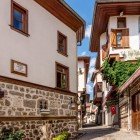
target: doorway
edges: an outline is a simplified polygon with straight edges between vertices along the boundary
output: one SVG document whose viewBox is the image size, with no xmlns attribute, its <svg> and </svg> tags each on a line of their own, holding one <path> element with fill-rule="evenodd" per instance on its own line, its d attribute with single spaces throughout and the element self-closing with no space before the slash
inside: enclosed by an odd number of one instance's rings
<svg viewBox="0 0 140 140">
<path fill-rule="evenodd" d="M 132 96 L 132 130 L 136 131 L 140 131 L 140 92 Z"/>
</svg>

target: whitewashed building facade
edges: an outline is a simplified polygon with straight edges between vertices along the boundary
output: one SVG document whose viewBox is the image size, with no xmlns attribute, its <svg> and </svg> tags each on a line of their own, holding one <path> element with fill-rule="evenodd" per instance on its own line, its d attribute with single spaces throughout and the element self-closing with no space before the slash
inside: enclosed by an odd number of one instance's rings
<svg viewBox="0 0 140 140">
<path fill-rule="evenodd" d="M 72 135 L 77 131 L 76 118 L 76 108 L 71 108 L 69 104 L 77 100 L 77 49 L 77 43 L 81 42 L 84 37 L 84 32 L 85 24 L 84 20 L 67 5 L 64 1 L 58 0 L 18 0 L 1 0 L 0 5 L 0 36 L 1 40 L 0 45 L 0 87 L 1 91 L 0 100 L 0 119 L 3 123 L 0 124 L 0 128 L 7 127 L 7 123 L 15 129 L 16 128 L 23 130 L 27 139 L 38 139 L 43 137 L 40 127 L 46 127 L 50 125 L 49 132 L 43 132 L 49 134 L 48 139 L 60 132 L 64 131 L 63 129 L 68 130 Z M 56 125 L 60 125 L 62 129 L 60 129 L 55 132 L 54 129 Z M 71 126 L 64 121 L 73 123 Z M 29 128 L 29 132 L 25 130 Z M 26 126 L 27 121 L 29 125 Z"/>
<path fill-rule="evenodd" d="M 98 52 L 98 54 L 96 62 L 96 69 L 100 71 L 102 68 L 104 61 L 108 58 L 111 64 L 114 61 L 128 61 L 132 62 L 137 60 L 140 56 L 140 10 L 139 12 L 140 6 L 140 1 L 138 0 L 121 0 L 123 1 L 115 0 L 97 0 L 95 6 L 95 11 L 92 30 L 90 47 L 90 51 L 94 52 Z M 106 104 L 106 102 L 111 93 L 113 89 L 112 88 L 106 81 L 107 80 L 102 79 L 102 93 L 103 93 L 101 105 L 102 105 L 102 110 L 101 108 L 102 116 L 102 124 L 107 125 L 113 125 L 113 123 L 119 125 L 119 121 L 118 118 L 111 114 L 110 109 L 107 109 Z M 116 114 L 118 114 L 118 110 L 116 110 Z M 96 95 L 95 98 L 96 100 Z"/>
</svg>

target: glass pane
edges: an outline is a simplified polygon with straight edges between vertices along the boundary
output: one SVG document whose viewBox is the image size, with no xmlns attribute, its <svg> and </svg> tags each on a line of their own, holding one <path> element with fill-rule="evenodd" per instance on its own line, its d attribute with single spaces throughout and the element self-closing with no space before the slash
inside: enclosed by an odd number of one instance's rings
<svg viewBox="0 0 140 140">
<path fill-rule="evenodd" d="M 61 88 L 61 73 L 57 72 L 57 87 Z"/>
<path fill-rule="evenodd" d="M 118 18 L 118 28 L 126 28 L 126 18 L 125 17 L 123 18 Z"/>
<path fill-rule="evenodd" d="M 65 47 L 61 45 L 59 45 L 59 51 L 65 53 Z"/>
<path fill-rule="evenodd" d="M 117 45 L 120 46 L 121 46 L 122 37 L 122 33 L 120 32 L 118 32 L 117 35 Z"/>
<path fill-rule="evenodd" d="M 66 75 L 63 74 L 62 76 L 61 87 L 64 89 L 68 88 L 67 87 L 67 80 Z"/>
<path fill-rule="evenodd" d="M 122 21 L 121 20 L 118 24 L 118 28 L 125 28 L 125 23 Z"/>
<path fill-rule="evenodd" d="M 58 48 L 60 52 L 65 53 L 66 53 L 66 37 L 60 34 L 59 35 L 59 42 L 58 42 L 59 44 Z"/>
<path fill-rule="evenodd" d="M 14 19 L 16 19 L 18 21 L 22 22 L 22 16 L 23 16 L 22 12 L 18 11 L 19 10 L 14 9 Z"/>
<path fill-rule="evenodd" d="M 14 19 L 13 24 L 14 28 L 21 30 L 22 30 L 22 23 Z"/>
<path fill-rule="evenodd" d="M 14 9 L 13 18 L 13 24 L 14 28 L 18 29 L 19 30 L 23 30 L 23 22 L 22 24 L 23 17 L 23 13 L 19 11 L 16 9 Z"/>
</svg>

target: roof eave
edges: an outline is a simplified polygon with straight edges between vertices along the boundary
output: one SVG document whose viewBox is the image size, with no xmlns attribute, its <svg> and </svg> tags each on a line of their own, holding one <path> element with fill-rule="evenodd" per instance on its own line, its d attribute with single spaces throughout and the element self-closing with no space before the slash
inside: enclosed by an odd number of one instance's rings
<svg viewBox="0 0 140 140">
<path fill-rule="evenodd" d="M 84 20 L 70 7 L 67 3 L 61 0 L 34 0 L 35 1 L 45 9 L 66 25 L 72 29 L 76 34 L 77 38 L 77 42 L 81 42 L 85 36 L 85 30 L 86 24 Z"/>
<path fill-rule="evenodd" d="M 90 51 L 93 52 L 99 52 L 100 39 L 100 35 L 104 32 L 106 31 L 107 24 L 110 16 L 119 16 L 119 14 L 122 10 L 125 11 L 124 14 L 129 15 L 136 15 L 140 14 L 140 0 L 134 0 L 136 1 L 128 0 L 108 0 L 97 0 L 95 6 L 94 14 L 93 19 L 93 23 L 91 35 L 90 42 Z M 107 6 L 108 8 L 111 4 L 112 7 L 110 7 L 110 12 L 109 10 L 105 10 Z M 105 25 L 104 26 L 102 25 L 101 24 L 101 23 Z M 130 9 L 133 8 L 133 10 Z M 114 9 L 115 11 L 115 12 L 113 11 Z M 112 9 L 112 14 L 111 12 Z M 119 10 L 118 8 L 119 6 Z"/>
</svg>

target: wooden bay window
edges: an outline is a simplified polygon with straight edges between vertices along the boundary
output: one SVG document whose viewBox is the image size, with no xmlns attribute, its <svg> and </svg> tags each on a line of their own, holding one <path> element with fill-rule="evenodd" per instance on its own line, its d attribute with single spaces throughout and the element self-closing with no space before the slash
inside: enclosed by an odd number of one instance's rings
<svg viewBox="0 0 140 140">
<path fill-rule="evenodd" d="M 58 34 L 58 52 L 63 55 L 67 56 L 67 37 L 61 33 L 59 31 Z"/>
<path fill-rule="evenodd" d="M 56 63 L 56 87 L 59 88 L 67 90 L 69 89 L 69 68 L 65 66 L 58 63 Z"/>
</svg>

